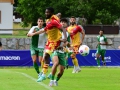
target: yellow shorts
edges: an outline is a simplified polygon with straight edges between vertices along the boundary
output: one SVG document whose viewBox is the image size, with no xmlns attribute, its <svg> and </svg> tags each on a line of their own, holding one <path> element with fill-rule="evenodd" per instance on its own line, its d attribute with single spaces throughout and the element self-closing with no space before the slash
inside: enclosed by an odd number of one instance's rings
<svg viewBox="0 0 120 90">
<path fill-rule="evenodd" d="M 73 49 L 74 53 L 78 54 L 79 53 L 79 49 L 80 45 L 75 45 L 77 46 L 73 46 Z"/>
</svg>

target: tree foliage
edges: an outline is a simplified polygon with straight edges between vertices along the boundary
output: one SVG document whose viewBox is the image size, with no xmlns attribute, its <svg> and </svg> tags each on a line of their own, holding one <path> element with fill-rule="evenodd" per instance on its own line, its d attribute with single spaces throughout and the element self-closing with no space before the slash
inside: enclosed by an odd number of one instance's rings
<svg viewBox="0 0 120 90">
<path fill-rule="evenodd" d="M 43 17 L 45 18 L 44 12 L 45 12 L 46 7 L 50 7 L 50 6 L 54 8 L 55 10 L 55 14 L 59 12 L 63 13 L 62 14 L 62 17 L 68 17 L 72 16 L 81 17 L 84 15 L 88 22 L 88 24 L 96 24 L 94 23 L 98 20 L 100 23 L 105 24 L 112 24 L 114 21 L 115 20 L 119 18 L 120 14 L 119 12 L 120 8 L 120 0 L 114 0 L 114 3 L 113 0 L 18 0 L 17 8 L 17 12 L 19 12 L 22 16 L 23 14 L 24 19 L 24 23 L 36 23 L 37 18 L 39 17 Z"/>
</svg>

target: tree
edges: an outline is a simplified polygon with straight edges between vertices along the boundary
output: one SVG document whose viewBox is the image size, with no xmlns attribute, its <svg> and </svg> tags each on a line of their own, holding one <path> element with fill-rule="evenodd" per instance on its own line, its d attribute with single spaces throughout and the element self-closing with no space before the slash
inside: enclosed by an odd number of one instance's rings
<svg viewBox="0 0 120 90">
<path fill-rule="evenodd" d="M 92 24 L 98 21 L 103 24 L 112 24 L 114 21 L 115 20 L 119 18 L 120 14 L 119 12 L 120 8 L 120 0 L 114 0 L 114 3 L 113 0 L 18 0 L 18 6 L 17 10 L 24 18 L 24 22 L 26 26 L 29 23 L 36 23 L 37 18 L 39 17 L 43 17 L 45 18 L 44 12 L 45 12 L 46 7 L 52 6 L 55 10 L 55 14 L 59 12 L 63 13 L 62 14 L 62 17 L 71 17 L 69 16 L 82 17 L 84 15 L 88 22 L 88 24 Z"/>
<path fill-rule="evenodd" d="M 27 27 L 28 23 L 32 23 L 32 25 L 36 24 L 38 18 L 42 16 L 44 16 L 44 11 L 47 4 L 47 0 L 19 0 L 18 4 L 17 11 L 18 12 L 24 17 L 24 21 L 23 22 L 25 27 L 26 25 Z"/>
<path fill-rule="evenodd" d="M 89 3 L 91 3 L 90 6 L 92 8 L 90 13 L 92 13 L 90 15 L 92 16 L 88 18 L 89 23 L 90 23 L 96 20 L 97 19 L 99 19 L 100 20 L 102 24 L 112 24 L 114 21 L 115 20 L 119 18 L 120 14 L 120 13 L 118 13 L 120 8 L 120 4 L 119 6 L 120 0 L 114 0 L 114 3 L 113 0 L 89 0 Z"/>
</svg>

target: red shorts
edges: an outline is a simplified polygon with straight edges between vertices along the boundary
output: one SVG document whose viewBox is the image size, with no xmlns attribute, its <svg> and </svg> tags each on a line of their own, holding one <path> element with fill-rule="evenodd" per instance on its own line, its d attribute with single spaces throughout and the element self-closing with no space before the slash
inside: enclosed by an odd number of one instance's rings
<svg viewBox="0 0 120 90">
<path fill-rule="evenodd" d="M 60 46 L 60 43 L 62 42 L 58 41 L 47 41 L 45 48 L 45 53 L 46 51 L 49 55 L 50 54 L 59 46 Z"/>
</svg>

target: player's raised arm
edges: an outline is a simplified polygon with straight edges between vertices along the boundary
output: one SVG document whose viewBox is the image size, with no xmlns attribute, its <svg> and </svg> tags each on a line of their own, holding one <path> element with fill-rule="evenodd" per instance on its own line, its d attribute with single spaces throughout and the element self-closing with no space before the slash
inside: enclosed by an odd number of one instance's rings
<svg viewBox="0 0 120 90">
<path fill-rule="evenodd" d="M 29 31 L 27 34 L 28 37 L 30 37 L 30 34 L 34 32 L 35 26 L 33 26 Z"/>
<path fill-rule="evenodd" d="M 27 36 L 29 37 L 40 34 L 45 32 L 45 30 L 43 29 L 40 30 L 34 33 L 28 33 Z"/>
<path fill-rule="evenodd" d="M 37 35 L 45 32 L 44 28 L 43 28 L 38 31 L 33 34 L 36 35 Z"/>
</svg>

